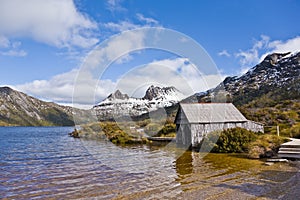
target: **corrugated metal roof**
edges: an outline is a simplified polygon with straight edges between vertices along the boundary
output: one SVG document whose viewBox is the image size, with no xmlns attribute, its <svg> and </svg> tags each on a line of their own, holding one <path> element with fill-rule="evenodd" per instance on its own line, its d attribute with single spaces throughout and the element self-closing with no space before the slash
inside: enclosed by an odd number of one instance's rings
<svg viewBox="0 0 300 200">
<path fill-rule="evenodd" d="M 233 104 L 229 103 L 199 103 L 197 104 L 180 104 L 182 110 L 185 115 L 190 123 L 215 123 L 234 122 L 243 122 L 248 121 Z"/>
</svg>

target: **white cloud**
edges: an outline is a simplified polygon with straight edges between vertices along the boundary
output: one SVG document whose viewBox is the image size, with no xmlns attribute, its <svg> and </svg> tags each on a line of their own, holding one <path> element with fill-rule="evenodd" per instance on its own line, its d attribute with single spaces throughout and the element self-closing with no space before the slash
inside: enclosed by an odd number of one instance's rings
<svg viewBox="0 0 300 200">
<path fill-rule="evenodd" d="M 116 87 L 122 91 L 126 92 L 130 95 L 134 95 L 140 97 L 144 95 L 146 88 L 153 84 L 153 85 L 166 86 L 174 86 L 178 89 L 184 94 L 188 96 L 200 91 L 206 91 L 206 90 L 214 87 L 222 81 L 224 77 L 219 74 L 205 75 L 201 73 L 198 69 L 185 58 L 177 58 L 175 59 L 166 59 L 152 62 L 143 66 L 138 66 L 122 76 L 116 83 Z"/>
<path fill-rule="evenodd" d="M 132 49 L 138 49 L 143 46 L 144 38 L 143 32 L 127 32 L 117 36 L 114 39 L 100 46 L 91 52 L 87 57 L 80 71 L 80 76 L 78 76 L 79 69 L 77 69 L 55 76 L 48 80 L 36 80 L 32 82 L 15 86 L 17 89 L 43 99 L 50 100 L 60 103 L 71 103 L 73 99 L 77 105 L 93 105 L 107 96 L 115 87 L 116 83 L 108 79 L 98 81 L 101 70 L 105 70 L 105 66 L 111 62 L 114 58 L 122 58 L 118 60 L 126 60 L 130 56 L 128 51 Z M 76 88 L 76 95 L 74 100 L 73 92 Z M 92 96 L 91 92 L 92 90 L 94 94 Z"/>
<path fill-rule="evenodd" d="M 223 50 L 217 54 L 220 56 L 224 56 L 229 57 L 231 56 L 230 52 L 229 54 L 227 50 Z"/>
<path fill-rule="evenodd" d="M 129 30 L 139 28 L 142 26 L 129 22 L 130 21 L 122 21 L 118 23 L 115 23 L 111 22 L 104 24 L 104 28 L 105 27 L 113 31 L 115 31 L 120 32 Z"/>
<path fill-rule="evenodd" d="M 241 64 L 243 68 L 249 68 L 256 64 L 260 61 L 260 57 L 259 53 L 262 49 L 266 49 L 268 46 L 270 39 L 268 36 L 262 35 L 260 40 L 255 40 L 254 44 L 251 49 L 249 49 L 245 51 L 240 50 L 239 52 L 235 54 L 236 57 L 240 59 L 240 64 Z"/>
<path fill-rule="evenodd" d="M 10 46 L 10 42 L 9 41 L 6 37 L 0 35 L 0 47 L 3 48 L 8 48 Z"/>
<path fill-rule="evenodd" d="M 91 46 L 98 42 L 97 38 L 93 37 L 94 31 L 98 29 L 97 24 L 81 13 L 77 10 L 73 1 L 71 0 L 29 0 L 25 1 L 19 0 L 0 0 L 0 34 L 8 38 L 17 38 L 26 37 L 31 38 L 37 41 L 58 47 L 70 47 L 74 46 L 86 48 Z"/>
<path fill-rule="evenodd" d="M 279 40 L 274 40 L 272 41 L 269 36 L 262 35 L 260 40 L 256 40 L 251 48 L 243 51 L 241 50 L 237 53 L 235 55 L 239 60 L 242 68 L 241 73 L 245 72 L 246 70 L 262 61 L 268 54 L 275 53 L 283 53 L 290 52 L 294 53 L 299 52 L 300 48 L 300 36 L 296 36 L 296 37 L 289 39 L 285 41 Z"/>
<path fill-rule="evenodd" d="M 108 0 L 107 3 L 107 9 L 111 11 L 111 12 L 120 11 L 118 12 L 123 11 L 124 11 L 128 10 L 123 7 L 122 6 L 121 4 L 123 0 Z"/>
<path fill-rule="evenodd" d="M 0 51 L 0 55 L 5 56 L 19 57 L 23 57 L 27 55 L 27 52 L 23 50 L 17 50 L 11 49 L 13 50 L 4 51 Z"/>
<path fill-rule="evenodd" d="M 67 101 L 72 102 L 72 97 L 74 82 L 76 76 L 78 72 L 78 70 L 72 70 L 72 71 L 52 77 L 50 80 L 36 80 L 32 82 L 23 84 L 21 85 L 16 85 L 15 87 L 19 90 L 44 99 L 48 100 L 52 100 L 58 102 L 64 101 L 69 102 Z"/>
<path fill-rule="evenodd" d="M 79 70 L 74 68 L 72 71 L 65 73 L 57 75 L 48 80 L 38 80 L 20 85 L 13 86 L 18 90 L 48 101 L 52 101 L 66 105 L 72 103 L 74 87 L 77 75 Z M 100 99 L 102 99 L 107 96 L 107 94 L 111 92 L 116 85 L 110 80 L 101 80 L 99 81 L 90 77 L 86 77 L 84 81 L 76 84 L 82 85 L 80 93 L 82 94 L 80 101 L 77 106 L 82 108 L 83 106 L 85 109 L 88 104 L 90 107 L 95 104 Z M 95 85 L 97 86 L 97 90 L 95 91 L 95 95 L 91 98 L 86 98 L 86 91 L 95 90 Z"/>
<path fill-rule="evenodd" d="M 27 55 L 27 52 L 21 49 L 20 50 L 21 42 L 12 42 L 12 43 L 8 40 L 5 39 L 7 38 L 1 39 L 1 37 L 0 38 L 0 48 L 1 46 L 1 41 L 2 39 L 2 47 L 0 51 L 0 55 L 5 56 L 19 57 L 23 57 Z"/>
<path fill-rule="evenodd" d="M 236 57 L 240 57 L 240 62 L 242 66 L 248 65 L 252 65 L 257 63 L 259 60 L 258 50 L 256 49 L 251 49 L 247 51 L 244 51 L 240 50 L 239 53 L 236 53 Z"/>
<path fill-rule="evenodd" d="M 138 20 L 142 22 L 144 22 L 148 24 L 158 25 L 159 24 L 158 21 L 152 18 L 144 17 L 141 13 L 137 13 L 136 15 Z"/>
<path fill-rule="evenodd" d="M 261 56 L 261 60 L 268 54 L 275 52 L 278 53 L 283 53 L 290 52 L 295 53 L 300 51 L 300 36 L 299 36 L 292 38 L 285 41 L 278 40 L 272 41 L 269 43 L 268 44 L 268 49 L 269 51 L 265 53 Z"/>
<path fill-rule="evenodd" d="M 135 29 L 143 27 L 157 27 L 159 26 L 159 22 L 156 20 L 151 18 L 147 18 L 142 15 L 143 14 L 138 13 L 136 16 L 140 22 L 145 23 L 142 25 L 133 23 L 127 20 L 123 21 L 119 21 L 118 23 L 110 22 L 103 24 L 104 27 L 110 30 L 118 32 L 120 32 Z"/>
<path fill-rule="evenodd" d="M 91 52 L 87 57 L 83 65 L 84 70 L 88 71 L 99 68 L 102 68 L 109 64 L 113 61 L 117 61 L 113 59 L 119 59 L 118 61 L 119 65 L 122 61 L 126 61 L 130 60 L 130 51 L 134 50 L 134 49 L 138 50 L 144 47 L 144 33 L 141 29 L 140 31 L 132 32 L 124 32 L 120 35 L 118 35 L 112 39 L 107 43 L 103 44 L 92 51 Z"/>
</svg>

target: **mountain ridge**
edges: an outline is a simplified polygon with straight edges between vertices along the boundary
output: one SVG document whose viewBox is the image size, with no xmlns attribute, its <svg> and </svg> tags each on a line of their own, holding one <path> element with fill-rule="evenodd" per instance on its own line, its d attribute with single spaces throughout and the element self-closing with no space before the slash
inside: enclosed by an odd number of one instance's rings
<svg viewBox="0 0 300 200">
<path fill-rule="evenodd" d="M 282 88 L 286 88 L 286 90 L 291 90 L 286 98 L 295 98 L 294 91 L 298 96 L 299 92 L 295 86 L 299 85 L 300 69 L 300 52 L 290 55 L 290 52 L 286 53 L 274 53 L 267 55 L 263 61 L 250 69 L 244 74 L 240 76 L 235 76 L 227 77 L 216 87 L 201 93 L 197 93 L 183 100 L 187 102 L 216 102 L 220 101 L 227 102 L 232 102 L 236 105 L 240 105 L 248 103 L 253 100 L 266 94 Z"/>
<path fill-rule="evenodd" d="M 0 87 L 0 125 L 9 126 L 74 126 L 73 114 L 78 114 L 85 115 L 85 111 L 67 106 L 62 106 L 52 102 L 46 102 L 33 97 L 26 94 L 22 92 L 17 91 L 9 87 L 5 86 L 6 87 Z"/>
<path fill-rule="evenodd" d="M 117 118 L 127 117 L 128 116 L 133 117 L 137 117 L 150 112 L 158 110 L 160 108 L 164 108 L 173 106 L 177 104 L 180 100 L 184 98 L 183 94 L 173 86 L 167 87 L 160 87 L 151 85 L 146 91 L 144 97 L 140 98 L 130 97 L 126 94 L 124 94 L 118 90 L 111 94 L 105 99 L 97 105 L 93 106 L 93 110 L 95 110 L 97 116 L 100 121 L 111 120 Z"/>
</svg>

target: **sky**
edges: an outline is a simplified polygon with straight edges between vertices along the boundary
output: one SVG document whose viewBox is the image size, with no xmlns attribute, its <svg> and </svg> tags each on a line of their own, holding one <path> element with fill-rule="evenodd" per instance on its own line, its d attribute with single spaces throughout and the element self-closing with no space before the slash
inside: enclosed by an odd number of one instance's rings
<svg viewBox="0 0 300 200">
<path fill-rule="evenodd" d="M 100 1 L 84 0 L 0 0 L 0 86 L 8 86 L 38 98 L 66 105 L 72 105 L 87 108 L 102 100 L 117 88 L 131 96 L 142 97 L 145 89 L 151 85 L 168 86 L 173 85 L 186 95 L 203 91 L 216 86 L 227 76 L 239 76 L 258 63 L 268 54 L 274 52 L 298 52 L 300 45 L 300 27 L 296 19 L 300 18 L 300 2 L 296 0 L 247 0 L 243 1 L 235 0 L 226 1 L 218 0 L 191 0 L 183 1 L 163 0 L 104 0 Z M 163 44 L 154 42 L 156 33 L 161 41 L 170 41 L 166 49 L 162 48 Z M 150 35 L 148 28 L 168 32 L 169 36 L 161 36 L 159 31 Z M 184 41 L 188 41 L 189 47 L 183 45 Z M 170 40 L 177 37 L 183 38 L 176 40 Z M 194 43 L 199 45 L 198 51 Z M 207 67 L 211 69 L 208 73 Z M 155 48 L 145 48 L 149 46 Z"/>
</svg>

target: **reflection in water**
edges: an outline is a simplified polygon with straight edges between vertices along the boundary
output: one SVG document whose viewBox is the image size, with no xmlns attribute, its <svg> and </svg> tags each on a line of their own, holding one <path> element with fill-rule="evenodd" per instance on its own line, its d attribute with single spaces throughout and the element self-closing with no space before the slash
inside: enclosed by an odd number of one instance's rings
<svg viewBox="0 0 300 200">
<path fill-rule="evenodd" d="M 193 160 L 192 153 L 195 153 L 190 151 L 185 151 L 178 159 L 177 157 L 176 164 L 176 171 L 180 177 L 181 176 L 182 176 L 190 174 L 193 172 Z"/>
<path fill-rule="evenodd" d="M 297 163 L 293 164 L 275 164 L 271 166 L 266 166 L 260 161 L 247 159 L 239 154 L 203 154 L 176 148 L 176 145 L 150 146 L 133 146 L 121 147 L 105 141 L 76 139 L 66 136 L 73 128 L 28 128 L 16 127 L 14 128 L 0 128 L 0 190 L 1 198 L 10 199 L 100 199 L 221 199 L 265 197 L 276 198 L 281 196 L 292 195 L 282 188 L 291 188 L 292 194 L 296 194 L 298 190 L 293 188 L 299 187 L 299 176 Z"/>
</svg>

